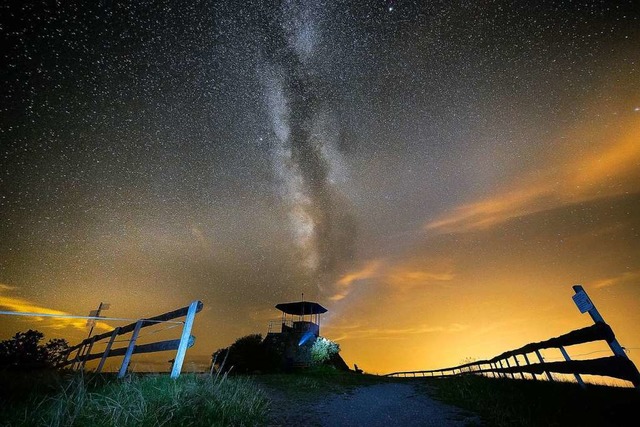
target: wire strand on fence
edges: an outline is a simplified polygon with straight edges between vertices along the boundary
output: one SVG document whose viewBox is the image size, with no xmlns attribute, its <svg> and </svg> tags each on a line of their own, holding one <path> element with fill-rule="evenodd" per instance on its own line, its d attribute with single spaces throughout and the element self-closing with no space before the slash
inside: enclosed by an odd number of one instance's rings
<svg viewBox="0 0 640 427">
<path fill-rule="evenodd" d="M 570 354 L 571 357 L 574 358 L 582 356 L 585 356 L 597 353 L 610 353 L 610 350 L 598 350 L 589 352 L 585 353 L 575 354 Z M 543 360 L 548 361 L 565 360 L 564 357 L 543 357 Z"/>
<path fill-rule="evenodd" d="M 93 316 L 82 316 L 76 315 L 58 314 L 44 313 L 22 312 L 4 311 L 0 311 L 0 315 L 13 315 L 18 316 L 41 317 L 61 318 L 72 319 L 104 320 L 113 321 L 136 321 L 141 320 L 145 322 L 158 323 L 172 323 L 180 325 L 184 325 L 184 321 L 157 320 L 124 318 Z"/>
<path fill-rule="evenodd" d="M 149 335 L 165 331 L 181 326 L 185 322 L 181 322 L 178 324 L 172 325 L 161 329 L 145 332 L 143 336 Z"/>
</svg>

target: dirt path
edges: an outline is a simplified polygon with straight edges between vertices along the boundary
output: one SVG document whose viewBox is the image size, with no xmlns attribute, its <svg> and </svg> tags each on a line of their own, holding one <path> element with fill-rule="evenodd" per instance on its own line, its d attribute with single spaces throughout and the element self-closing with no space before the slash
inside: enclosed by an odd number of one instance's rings
<svg viewBox="0 0 640 427">
<path fill-rule="evenodd" d="M 316 408 L 320 416 L 320 425 L 324 427 L 335 426 L 365 426 L 369 427 L 382 426 L 459 426 L 480 425 L 480 418 L 452 406 L 437 401 L 421 393 L 417 393 L 413 386 L 409 384 L 379 384 L 358 388 L 351 395 L 335 396 L 319 404 Z"/>
<path fill-rule="evenodd" d="M 298 425 L 328 427 L 338 426 L 343 427 L 358 426 L 373 427 L 382 426 L 386 427 L 399 426 L 415 427 L 420 426 L 478 426 L 482 425 L 478 416 L 438 401 L 418 391 L 410 384 L 389 383 L 361 386 L 340 394 L 329 394 L 318 401 L 286 399 L 283 394 L 270 393 L 273 408 L 270 426 Z"/>
</svg>

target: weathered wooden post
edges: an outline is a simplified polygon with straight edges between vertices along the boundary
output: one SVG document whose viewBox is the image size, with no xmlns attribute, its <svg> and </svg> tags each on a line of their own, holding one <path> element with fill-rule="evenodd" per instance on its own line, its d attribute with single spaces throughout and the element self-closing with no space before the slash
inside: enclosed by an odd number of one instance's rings
<svg viewBox="0 0 640 427">
<path fill-rule="evenodd" d="M 110 307 L 110 303 L 108 303 L 100 302 L 99 306 L 97 310 L 91 310 L 89 314 L 90 318 L 87 321 L 86 326 L 90 326 L 90 330 L 88 334 L 87 339 L 91 337 L 94 328 L 96 324 L 96 318 L 102 317 L 100 315 L 100 314 L 102 310 L 108 310 Z"/>
<path fill-rule="evenodd" d="M 130 360 L 134 350 L 136 341 L 138 337 L 140 330 L 144 321 L 139 319 L 136 324 L 133 332 L 127 349 L 122 363 L 117 377 L 121 379 L 125 376 Z"/>
<path fill-rule="evenodd" d="M 72 359 L 70 363 L 71 365 L 71 370 L 75 371 L 77 367 L 77 365 L 79 358 L 81 352 L 83 348 L 81 345 L 77 350 L 75 355 L 73 359 Z"/>
<path fill-rule="evenodd" d="M 531 364 L 528 357 L 526 353 L 523 354 L 526 363 L 528 367 Z M 531 373 L 533 380 L 537 380 L 535 373 Z"/>
<path fill-rule="evenodd" d="M 515 365 L 518 367 L 520 367 L 520 365 L 517 359 L 517 355 L 515 355 L 513 356 L 515 363 Z M 521 379 L 525 379 L 524 374 L 521 370 L 520 373 Z"/>
<path fill-rule="evenodd" d="M 535 352 L 539 360 L 540 364 L 544 366 L 545 364 L 545 363 L 539 351 L 539 350 L 536 349 Z M 554 381 L 553 378 L 548 370 L 545 369 L 544 371 L 546 375 L 548 380 L 552 382 Z"/>
<path fill-rule="evenodd" d="M 88 343 L 83 343 L 78 349 L 76 353 L 76 355 L 72 363 L 72 370 L 78 370 L 82 368 L 82 358 L 85 356 L 88 345 Z"/>
<path fill-rule="evenodd" d="M 81 362 L 80 369 L 84 370 L 86 364 L 87 358 L 87 356 L 91 354 L 91 351 L 96 341 L 96 337 L 92 337 L 87 350 Z"/>
<path fill-rule="evenodd" d="M 508 357 L 504 359 L 506 364 L 508 368 L 511 368 L 511 365 L 509 364 Z M 515 379 L 515 376 L 513 372 L 510 372 L 510 375 L 512 379 Z"/>
<path fill-rule="evenodd" d="M 198 311 L 198 306 L 202 303 L 199 301 L 193 301 L 190 305 L 186 316 L 180 342 L 172 368 L 170 377 L 174 379 L 179 377 L 186 352 L 190 342 L 191 330 L 194 322 L 195 316 Z"/>
<path fill-rule="evenodd" d="M 586 386 L 579 373 L 574 373 L 575 380 L 579 383 L 582 388 L 586 388 Z M 559 348 L 566 362 L 567 361 L 571 361 L 570 357 L 566 351 L 563 346 L 561 346 L 557 348 Z"/>
<path fill-rule="evenodd" d="M 587 312 L 595 323 L 606 323 L 601 315 L 581 285 L 574 285 L 573 289 L 576 293 L 571 297 L 581 313 Z M 613 335 L 611 339 L 606 341 L 614 354 L 615 355 L 630 360 L 621 345 Z M 637 389 L 640 389 L 640 373 L 632 362 L 631 364 L 635 369 L 635 380 L 631 381 Z"/>
<path fill-rule="evenodd" d="M 117 326 L 114 330 L 106 347 L 102 357 L 97 368 L 95 372 L 100 374 L 104 366 L 105 362 L 108 357 L 115 339 L 119 333 L 121 328 Z"/>
</svg>

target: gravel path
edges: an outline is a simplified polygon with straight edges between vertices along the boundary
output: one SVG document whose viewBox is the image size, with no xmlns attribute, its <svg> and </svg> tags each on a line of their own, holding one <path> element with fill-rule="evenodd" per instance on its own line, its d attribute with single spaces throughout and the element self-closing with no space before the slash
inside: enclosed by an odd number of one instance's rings
<svg viewBox="0 0 640 427">
<path fill-rule="evenodd" d="M 283 426 L 298 425 L 328 427 L 347 427 L 356 426 L 375 427 L 380 426 L 389 427 L 400 426 L 404 427 L 433 426 L 482 426 L 481 419 L 476 415 L 447 404 L 442 403 L 429 397 L 423 392 L 419 392 L 410 384 L 389 383 L 358 387 L 343 394 L 331 394 L 317 402 L 287 400 L 279 393 L 270 393 L 274 404 L 277 409 L 273 414 L 270 426 Z"/>
<path fill-rule="evenodd" d="M 333 397 L 321 403 L 315 408 L 319 416 L 320 425 L 324 427 L 343 426 L 363 426 L 370 427 L 383 426 L 387 427 L 394 426 L 477 426 L 481 425 L 479 417 L 457 408 L 437 401 L 421 393 L 417 392 L 411 384 L 379 384 L 355 389 L 353 393 Z"/>
</svg>

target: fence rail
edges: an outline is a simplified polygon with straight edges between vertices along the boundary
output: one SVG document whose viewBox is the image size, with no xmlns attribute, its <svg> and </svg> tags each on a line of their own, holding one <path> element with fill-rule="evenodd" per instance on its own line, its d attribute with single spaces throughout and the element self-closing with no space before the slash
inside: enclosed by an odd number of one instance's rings
<svg viewBox="0 0 640 427">
<path fill-rule="evenodd" d="M 544 362 L 538 350 L 557 348 L 601 340 L 611 340 L 614 336 L 609 324 L 597 323 L 588 327 L 572 331 L 567 334 L 541 342 L 528 344 L 520 348 L 506 352 L 487 360 L 476 361 L 448 368 L 433 370 L 394 372 L 386 375 L 396 377 L 437 377 L 468 374 L 491 374 L 502 377 L 509 376 L 513 377 L 517 374 L 546 374 L 548 379 L 551 379 L 550 373 L 574 374 L 588 374 L 612 377 L 629 381 L 635 385 L 640 384 L 640 376 L 633 362 L 627 358 L 615 355 L 601 358 L 586 360 L 568 360 L 556 362 Z M 540 363 L 531 363 L 528 356 L 535 354 Z M 516 356 L 522 356 L 524 363 L 520 362 Z M 509 360 L 513 360 L 513 364 L 509 364 Z"/>
<path fill-rule="evenodd" d="M 581 303 L 586 299 L 588 304 L 583 311 L 583 307 L 579 305 L 581 312 L 588 312 L 596 323 L 591 326 L 575 330 L 563 335 L 540 342 L 531 343 L 517 349 L 508 351 L 487 360 L 476 361 L 448 368 L 432 370 L 410 371 L 393 372 L 385 375 L 392 377 L 443 377 L 469 374 L 488 375 L 495 377 L 507 377 L 516 378 L 516 374 L 522 379 L 526 379 L 525 373 L 530 375 L 533 380 L 537 379 L 535 375 L 545 375 L 548 380 L 554 380 L 550 373 L 569 374 L 575 375 L 576 381 L 584 387 L 584 383 L 580 375 L 595 375 L 615 378 L 632 382 L 636 388 L 640 388 L 640 373 L 634 364 L 626 355 L 617 340 L 611 327 L 606 324 L 591 302 L 581 286 L 577 285 L 573 287 L 576 292 L 574 302 L 579 295 Z M 571 360 L 565 349 L 568 346 L 591 342 L 605 340 L 613 352 L 613 356 L 584 360 Z M 540 350 L 555 348 L 559 349 L 565 360 L 557 362 L 545 362 L 540 354 Z M 536 363 L 531 363 L 529 356 L 534 356 L 538 359 Z"/>
<path fill-rule="evenodd" d="M 270 320 L 268 326 L 268 332 L 266 333 L 270 333 L 274 332 L 278 333 L 282 330 L 282 325 L 285 325 L 292 328 L 293 326 L 294 320 L 290 319 L 282 320 L 283 319 L 278 319 L 276 320 Z"/>
<path fill-rule="evenodd" d="M 87 361 L 101 359 L 96 371 L 101 372 L 108 357 L 124 356 L 118 375 L 121 379 L 125 375 L 132 355 L 137 354 L 163 351 L 178 350 L 173 362 L 171 378 L 177 378 L 180 373 L 186 350 L 194 345 L 195 337 L 190 335 L 195 316 L 203 307 L 203 302 L 195 301 L 188 306 L 153 317 L 142 319 L 122 327 L 117 327 L 112 331 L 90 337 L 68 349 L 66 360 L 61 363 L 61 367 L 70 365 L 75 369 L 83 369 Z M 165 322 L 183 325 L 181 339 L 162 341 L 140 345 L 136 345 L 140 329 Z M 112 348 L 118 336 L 131 333 L 126 347 Z M 95 343 L 108 339 L 105 350 L 99 353 L 91 353 Z M 184 321 L 173 321 L 173 319 L 185 317 Z M 75 357 L 71 356 L 75 351 Z"/>
</svg>

